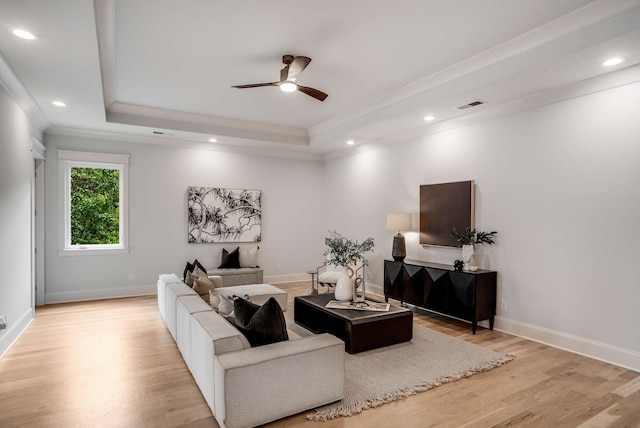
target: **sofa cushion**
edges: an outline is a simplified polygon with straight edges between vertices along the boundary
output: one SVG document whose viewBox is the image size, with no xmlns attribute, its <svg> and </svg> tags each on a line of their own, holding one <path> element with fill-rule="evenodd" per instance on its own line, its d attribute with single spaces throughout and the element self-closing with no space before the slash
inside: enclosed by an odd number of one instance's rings
<svg viewBox="0 0 640 428">
<path fill-rule="evenodd" d="M 282 309 L 276 300 L 272 296 L 264 305 L 260 306 L 240 298 L 234 299 L 234 309 L 236 324 L 237 328 L 245 335 L 252 347 L 254 347 L 288 340 L 286 323 Z"/>
<path fill-rule="evenodd" d="M 229 252 L 228 250 L 223 248 L 222 253 L 222 257 L 221 264 L 218 268 L 240 268 L 239 257 L 239 247 L 236 247 L 233 251 Z"/>
</svg>

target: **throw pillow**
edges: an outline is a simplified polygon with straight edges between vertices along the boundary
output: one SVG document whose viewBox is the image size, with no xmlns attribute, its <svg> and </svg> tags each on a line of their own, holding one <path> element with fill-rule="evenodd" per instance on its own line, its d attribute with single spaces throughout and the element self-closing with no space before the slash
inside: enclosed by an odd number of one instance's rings
<svg viewBox="0 0 640 428">
<path fill-rule="evenodd" d="M 234 300 L 234 312 L 236 321 L 240 326 L 244 326 L 248 325 L 252 318 L 255 314 L 260 308 L 260 306 L 242 298 L 236 297 Z"/>
<path fill-rule="evenodd" d="M 230 252 L 226 249 L 223 248 L 221 264 L 218 268 L 240 268 L 239 259 L 239 246 L 237 248 Z"/>
<path fill-rule="evenodd" d="M 220 298 L 220 303 L 218 306 L 218 313 L 223 316 L 229 317 L 234 315 L 233 312 L 233 300 L 229 299 L 228 297 L 221 294 L 217 294 Z"/>
<path fill-rule="evenodd" d="M 240 249 L 239 252 L 239 264 L 241 268 L 253 268 L 258 267 L 257 256 L 259 247 L 255 246 L 256 247 Z"/>
<path fill-rule="evenodd" d="M 257 305 L 240 298 L 234 300 L 234 309 L 236 324 L 239 330 L 245 335 L 252 347 L 260 346 L 272 343 L 289 340 L 284 315 L 280 306 L 272 296 L 264 305 L 256 308 Z"/>
<path fill-rule="evenodd" d="M 185 284 L 193 288 L 195 279 L 201 276 L 205 276 L 206 278 L 206 272 L 202 271 L 198 266 L 194 265 L 193 264 L 194 268 L 192 272 L 187 272 L 187 276 L 185 282 Z"/>
<path fill-rule="evenodd" d="M 192 263 L 188 262 L 187 261 L 183 274 L 183 280 L 186 284 L 188 277 L 188 273 L 193 272 L 193 271 L 195 267 Z"/>
<path fill-rule="evenodd" d="M 193 265 L 194 267 L 199 269 L 202 272 L 201 275 L 207 275 L 207 272 L 203 265 L 197 260 L 199 259 L 195 259 L 193 263 Z"/>
<path fill-rule="evenodd" d="M 216 293 L 218 292 L 213 291 L 209 291 L 209 304 L 212 308 L 214 311 L 219 312 L 219 309 L 221 301 L 220 295 Z"/>
<path fill-rule="evenodd" d="M 200 297 L 208 303 L 209 303 L 210 295 L 209 291 L 215 291 L 215 286 L 211 280 L 206 276 L 203 275 L 196 278 L 195 277 L 193 289 L 200 295 Z"/>
</svg>

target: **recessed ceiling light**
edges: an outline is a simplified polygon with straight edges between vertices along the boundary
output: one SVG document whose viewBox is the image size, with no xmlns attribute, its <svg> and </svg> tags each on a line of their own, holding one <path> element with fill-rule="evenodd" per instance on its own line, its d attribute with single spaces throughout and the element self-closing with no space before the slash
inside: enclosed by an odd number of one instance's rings
<svg viewBox="0 0 640 428">
<path fill-rule="evenodd" d="M 210 138 L 208 141 L 212 143 L 216 143 L 217 141 L 217 139 L 215 138 Z"/>
<path fill-rule="evenodd" d="M 621 63 L 622 61 L 623 63 L 623 58 L 615 57 L 617 58 L 611 58 L 601 64 L 604 66 L 613 66 Z"/>
<path fill-rule="evenodd" d="M 355 144 L 354 140 L 348 140 L 346 144 L 349 145 L 353 145 Z"/>
<path fill-rule="evenodd" d="M 293 92 L 297 89 L 297 85 L 293 82 L 289 81 L 286 81 L 281 84 L 280 85 L 280 89 L 285 92 Z"/>
<path fill-rule="evenodd" d="M 64 102 L 60 101 L 53 101 L 52 104 L 58 107 L 66 107 L 66 104 Z"/>
<path fill-rule="evenodd" d="M 435 119 L 435 117 L 431 115 L 428 115 L 424 117 L 424 120 L 427 121 L 431 121 Z"/>
<path fill-rule="evenodd" d="M 12 32 L 15 36 L 28 40 L 32 40 L 37 39 L 35 35 L 25 30 L 19 29 L 13 29 Z"/>
</svg>

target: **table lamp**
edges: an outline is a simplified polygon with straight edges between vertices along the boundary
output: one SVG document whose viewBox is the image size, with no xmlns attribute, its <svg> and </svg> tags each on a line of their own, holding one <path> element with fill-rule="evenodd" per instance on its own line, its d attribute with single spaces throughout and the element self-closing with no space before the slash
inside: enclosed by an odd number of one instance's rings
<svg viewBox="0 0 640 428">
<path fill-rule="evenodd" d="M 389 213 L 387 219 L 386 230 L 395 230 L 399 232 L 393 238 L 392 256 L 395 261 L 403 261 L 406 256 L 405 238 L 400 231 L 408 231 L 412 229 L 412 223 L 411 214 L 407 213 Z"/>
</svg>

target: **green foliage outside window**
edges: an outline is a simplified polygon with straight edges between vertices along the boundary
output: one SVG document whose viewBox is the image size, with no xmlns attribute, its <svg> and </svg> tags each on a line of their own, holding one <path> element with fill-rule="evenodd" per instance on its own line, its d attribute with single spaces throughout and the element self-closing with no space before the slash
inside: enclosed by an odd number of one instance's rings
<svg viewBox="0 0 640 428">
<path fill-rule="evenodd" d="M 89 168 L 71 167 L 71 245 L 108 244 L 119 244 L 119 179 L 120 171 L 116 169 Z"/>
</svg>

